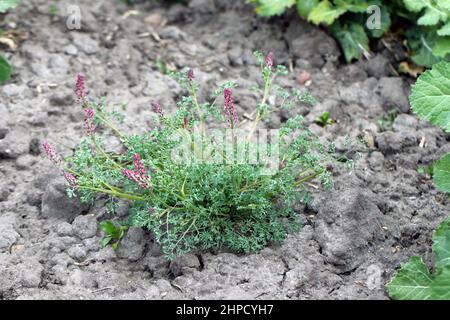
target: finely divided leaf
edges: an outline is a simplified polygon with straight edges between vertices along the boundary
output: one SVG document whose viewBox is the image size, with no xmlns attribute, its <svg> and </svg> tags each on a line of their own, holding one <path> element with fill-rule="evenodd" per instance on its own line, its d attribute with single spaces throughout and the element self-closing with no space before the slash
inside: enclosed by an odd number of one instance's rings
<svg viewBox="0 0 450 320">
<path fill-rule="evenodd" d="M 444 62 L 440 62 L 434 66 L 432 70 L 429 70 L 419 77 L 416 84 L 413 86 L 410 100 L 413 111 L 422 118 L 427 120 L 433 124 L 437 125 L 447 132 L 450 132 L 450 63 Z"/>
<path fill-rule="evenodd" d="M 425 300 L 430 298 L 431 294 L 431 284 L 433 280 L 432 276 L 420 257 L 412 257 L 407 263 L 403 264 L 401 268 L 388 285 L 388 289 L 390 297 L 397 300 Z"/>
</svg>

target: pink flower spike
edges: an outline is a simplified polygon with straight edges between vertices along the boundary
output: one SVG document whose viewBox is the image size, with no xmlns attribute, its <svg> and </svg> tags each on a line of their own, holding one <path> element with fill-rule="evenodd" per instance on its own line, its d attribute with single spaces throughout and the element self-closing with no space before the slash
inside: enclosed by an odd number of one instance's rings
<svg viewBox="0 0 450 320">
<path fill-rule="evenodd" d="M 194 73 L 193 69 L 189 69 L 187 73 L 188 80 L 191 82 L 193 81 L 195 77 L 194 78 Z"/>
<path fill-rule="evenodd" d="M 88 135 L 90 135 L 94 133 L 95 132 L 94 117 L 94 110 L 91 108 L 87 108 L 85 109 L 84 110 L 85 114 L 84 127 Z"/>
<path fill-rule="evenodd" d="M 61 157 L 58 154 L 55 149 L 51 144 L 46 141 L 42 145 L 45 152 L 49 160 L 55 164 L 56 165 L 60 164 L 62 160 L 61 161 Z"/>
<path fill-rule="evenodd" d="M 135 173 L 142 177 L 146 174 L 144 166 L 140 158 L 139 154 L 135 153 L 133 157 L 133 161 L 135 168 Z"/>
<path fill-rule="evenodd" d="M 227 88 L 225 89 L 224 90 L 224 112 L 227 122 L 230 127 L 234 126 L 238 122 L 238 118 L 236 110 L 234 103 L 234 100 L 231 89 Z M 233 122 L 231 125 L 231 121 Z"/>
<path fill-rule="evenodd" d="M 76 188 L 77 186 L 77 181 L 76 177 L 72 174 L 68 172 L 64 171 L 63 174 L 64 177 L 68 183 L 72 188 Z"/>
<path fill-rule="evenodd" d="M 273 52 L 269 52 L 265 59 L 265 63 L 266 67 L 270 68 L 270 70 L 273 66 L 274 64 L 274 56 Z"/>
<path fill-rule="evenodd" d="M 76 80 L 76 84 L 75 91 L 78 103 L 84 103 L 86 100 L 87 96 L 87 92 L 85 82 L 85 78 L 82 74 L 78 74 Z"/>
</svg>

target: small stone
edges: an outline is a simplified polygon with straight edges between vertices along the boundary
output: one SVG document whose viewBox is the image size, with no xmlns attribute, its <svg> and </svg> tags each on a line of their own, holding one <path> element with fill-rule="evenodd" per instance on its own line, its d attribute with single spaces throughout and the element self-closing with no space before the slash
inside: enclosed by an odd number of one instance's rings
<svg viewBox="0 0 450 320">
<path fill-rule="evenodd" d="M 97 232 L 98 226 L 96 218 L 92 215 L 84 215 L 76 217 L 72 224 L 73 229 L 73 233 L 77 236 L 82 239 L 85 239 L 90 238 L 95 236 Z"/>
<path fill-rule="evenodd" d="M 98 43 L 89 36 L 85 34 L 78 33 L 74 33 L 73 38 L 73 44 L 81 51 L 89 55 L 97 53 L 99 49 Z"/>
<path fill-rule="evenodd" d="M 63 223 L 59 223 L 56 227 L 56 233 L 60 236 L 72 236 L 73 234 L 73 229 L 72 225 L 67 222 L 61 222 Z"/>
<path fill-rule="evenodd" d="M 31 155 L 27 154 L 25 155 L 19 156 L 16 161 L 16 165 L 17 169 L 22 170 L 24 170 L 31 169 L 31 168 L 37 161 L 35 157 Z"/>
<path fill-rule="evenodd" d="M 145 236 L 145 232 L 140 228 L 130 228 L 124 237 L 121 241 L 116 251 L 118 257 L 126 259 L 130 261 L 136 261 L 140 259 L 143 255 L 145 250 L 146 241 Z"/>
<path fill-rule="evenodd" d="M 42 274 L 44 268 L 39 262 L 35 260 L 30 258 L 31 259 L 27 259 L 21 263 L 21 272 L 20 276 L 21 282 L 24 287 L 30 288 L 34 288 L 38 287 L 41 282 Z"/>
<path fill-rule="evenodd" d="M 305 85 L 309 80 L 310 82 L 311 77 L 310 73 L 306 71 L 301 71 L 297 78 L 297 82 L 301 85 Z"/>
<path fill-rule="evenodd" d="M 371 77 L 381 78 L 382 77 L 389 76 L 391 72 L 391 67 L 389 62 L 387 58 L 381 55 L 377 55 L 373 58 L 368 60 L 365 64 L 365 69 L 368 75 Z"/>
<path fill-rule="evenodd" d="M 156 11 L 151 13 L 145 18 L 144 23 L 150 26 L 156 27 L 160 26 L 163 22 L 163 17 L 160 11 Z"/>
<path fill-rule="evenodd" d="M 87 252 L 83 246 L 79 245 L 75 245 L 71 247 L 70 247 L 68 251 L 67 252 L 70 257 L 79 262 L 83 261 L 86 257 L 87 256 Z"/>
<path fill-rule="evenodd" d="M 17 242 L 20 237 L 20 236 L 14 229 L 13 225 L 7 224 L 9 225 L 0 225 L 0 251 L 3 249 L 9 249 L 13 244 Z"/>
<path fill-rule="evenodd" d="M 67 45 L 64 49 L 63 49 L 66 54 L 74 56 L 78 55 L 78 51 L 77 47 L 72 44 Z"/>
<path fill-rule="evenodd" d="M 77 216 L 90 207 L 81 203 L 78 198 L 69 198 L 66 192 L 67 185 L 63 177 L 59 177 L 49 182 L 42 197 L 41 206 L 41 215 L 45 218 L 53 218 L 62 219 L 66 221 L 72 221 Z"/>
<path fill-rule="evenodd" d="M 406 90 L 404 86 L 403 79 L 399 77 L 384 77 L 380 79 L 378 89 L 381 97 L 384 101 L 384 107 L 388 109 L 393 109 L 391 108 L 396 107 L 405 113 L 409 111 L 410 107 Z"/>
</svg>

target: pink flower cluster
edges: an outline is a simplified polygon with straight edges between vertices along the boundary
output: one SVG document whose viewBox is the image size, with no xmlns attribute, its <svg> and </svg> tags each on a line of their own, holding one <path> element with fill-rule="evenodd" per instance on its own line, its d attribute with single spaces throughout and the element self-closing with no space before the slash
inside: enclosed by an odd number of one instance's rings
<svg viewBox="0 0 450 320">
<path fill-rule="evenodd" d="M 161 115 L 163 114 L 162 109 L 162 108 L 159 102 L 158 103 L 157 101 L 152 103 L 152 107 L 154 112 Z"/>
<path fill-rule="evenodd" d="M 86 102 L 87 98 L 87 92 L 85 82 L 85 76 L 78 74 L 76 80 L 75 92 L 77 99 L 78 102 L 83 104 Z"/>
<path fill-rule="evenodd" d="M 122 173 L 125 177 L 134 182 L 138 184 L 141 188 L 150 189 L 151 187 L 150 177 L 146 174 L 146 171 L 144 165 L 141 160 L 139 155 L 138 154 L 134 154 L 133 161 L 134 166 L 134 170 L 127 169 L 123 169 Z"/>
<path fill-rule="evenodd" d="M 71 187 L 76 188 L 77 186 L 77 181 L 76 177 L 72 174 L 68 172 L 64 171 L 63 174 L 64 177 L 68 183 Z"/>
<path fill-rule="evenodd" d="M 62 161 L 61 157 L 59 155 L 51 144 L 46 141 L 42 144 L 42 145 L 48 159 L 56 165 L 59 165 Z"/>
<path fill-rule="evenodd" d="M 187 77 L 190 83 L 191 82 L 193 81 L 195 77 L 194 78 L 194 73 L 193 69 L 189 69 L 187 73 Z"/>
<path fill-rule="evenodd" d="M 269 52 L 265 59 L 265 63 L 266 67 L 268 67 L 270 69 L 273 67 L 274 63 L 274 54 L 273 52 Z"/>
<path fill-rule="evenodd" d="M 85 115 L 84 124 L 84 128 L 86 131 L 89 136 L 95 132 L 94 115 L 94 110 L 91 108 L 87 108 L 85 109 L 84 110 Z"/>
<path fill-rule="evenodd" d="M 224 89 L 224 112 L 227 122 L 230 127 L 234 127 L 238 122 L 238 118 L 236 110 L 234 103 L 234 99 L 232 93 L 232 92 L 229 88 L 225 88 L 227 89 Z"/>
<path fill-rule="evenodd" d="M 46 141 L 42 145 L 48 159 L 58 167 L 61 168 L 63 163 L 63 160 L 52 145 Z M 77 186 L 77 181 L 76 177 L 72 174 L 68 172 L 61 169 L 64 177 L 67 181 L 70 186 L 74 188 L 78 187 Z"/>
</svg>

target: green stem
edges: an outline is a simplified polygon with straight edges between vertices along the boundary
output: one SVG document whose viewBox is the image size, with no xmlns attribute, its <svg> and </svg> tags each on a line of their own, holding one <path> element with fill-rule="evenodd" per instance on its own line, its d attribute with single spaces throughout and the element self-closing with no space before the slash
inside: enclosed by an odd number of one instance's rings
<svg viewBox="0 0 450 320">
<path fill-rule="evenodd" d="M 132 200 L 143 201 L 146 199 L 142 197 L 132 194 L 122 193 L 122 192 L 104 189 L 92 187 L 84 186 L 78 186 L 78 188 L 94 191 L 101 193 L 107 194 L 120 198 Z"/>
</svg>

